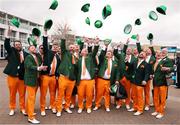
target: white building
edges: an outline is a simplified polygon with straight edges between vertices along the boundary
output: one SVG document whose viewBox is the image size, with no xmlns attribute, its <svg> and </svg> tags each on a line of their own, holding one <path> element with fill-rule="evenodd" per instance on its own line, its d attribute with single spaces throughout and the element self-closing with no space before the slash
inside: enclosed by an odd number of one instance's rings
<svg viewBox="0 0 180 125">
<path fill-rule="evenodd" d="M 30 32 L 32 32 L 32 28 L 36 27 L 41 29 L 42 27 L 42 25 L 28 20 L 24 19 L 20 17 L 14 16 L 16 15 L 9 14 L 5 12 L 0 11 L 0 59 L 4 59 L 5 57 L 6 52 L 5 51 L 4 47 L 5 33 L 7 32 L 9 21 L 14 17 L 18 19 L 20 23 L 20 27 L 18 28 L 14 27 L 16 26 L 11 26 L 12 32 L 11 41 L 16 40 L 20 40 L 22 43 L 23 47 L 24 47 L 28 46 L 27 39 L 32 33 Z"/>
</svg>

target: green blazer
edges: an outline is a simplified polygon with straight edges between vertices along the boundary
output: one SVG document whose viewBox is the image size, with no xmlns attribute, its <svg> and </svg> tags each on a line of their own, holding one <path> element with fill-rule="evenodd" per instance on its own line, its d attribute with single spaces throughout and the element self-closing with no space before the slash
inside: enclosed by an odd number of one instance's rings
<svg viewBox="0 0 180 125">
<path fill-rule="evenodd" d="M 119 81 L 120 77 L 120 75 L 121 74 L 118 74 L 123 72 L 119 72 L 122 70 L 120 66 L 119 64 L 118 66 L 118 60 L 116 57 L 113 61 L 112 59 L 112 68 L 110 76 L 110 83 L 113 84 L 116 82 L 114 81 Z M 100 56 L 101 56 L 100 60 L 101 58 L 99 68 L 98 77 L 103 78 L 104 75 L 106 70 L 108 67 L 108 61 L 106 57 L 105 59 L 106 51 L 102 50 Z"/>
<path fill-rule="evenodd" d="M 116 57 L 118 65 L 119 79 L 120 81 L 122 79 L 125 74 L 126 68 L 125 61 L 124 63 L 125 55 L 124 53 L 119 54 L 118 51 L 118 49 L 114 49 L 114 53 L 113 51 L 115 57 Z"/>
<path fill-rule="evenodd" d="M 163 59 L 162 59 L 157 66 L 157 67 L 154 71 L 153 85 L 156 86 L 165 86 L 163 85 L 167 86 L 168 84 L 167 85 L 167 80 L 166 75 L 167 75 L 173 71 L 173 64 L 171 60 L 167 57 Z M 172 70 L 169 72 L 161 71 L 161 67 L 168 67 Z"/>
<path fill-rule="evenodd" d="M 134 84 L 140 86 L 145 86 L 143 85 L 142 85 L 142 81 L 146 81 L 146 83 L 149 79 L 150 74 L 147 62 L 145 61 L 143 61 L 137 68 L 138 62 L 139 61 L 135 61 L 134 64 Z"/>
<path fill-rule="evenodd" d="M 76 77 L 75 64 L 72 64 L 72 55 L 66 48 L 65 41 L 63 38 L 61 41 L 61 64 L 59 66 L 57 71 L 59 75 L 61 74 L 67 77 L 71 80 L 76 80 Z"/>
<path fill-rule="evenodd" d="M 94 62 L 96 54 L 97 54 L 99 46 L 95 46 L 95 47 L 92 53 L 89 53 L 87 57 L 85 59 L 86 67 L 90 75 L 91 79 L 94 79 L 95 75 L 95 70 L 96 62 Z M 81 79 L 82 67 L 82 57 L 80 57 L 76 65 L 77 73 L 77 85 L 79 85 Z"/>
<path fill-rule="evenodd" d="M 8 55 L 7 58 L 8 62 L 3 72 L 8 75 L 12 76 L 16 76 L 20 78 L 19 79 L 23 80 L 24 76 L 24 60 L 21 64 L 20 61 L 20 55 L 18 51 L 13 47 L 12 48 L 10 44 L 10 40 L 9 38 L 5 38 L 4 44 L 5 50 L 6 50 Z M 23 54 L 24 58 L 28 55 L 28 53 L 24 51 L 23 50 Z"/>
<path fill-rule="evenodd" d="M 37 71 L 37 67 L 41 65 L 41 58 L 40 60 L 39 56 L 36 56 L 38 60 L 38 64 L 40 65 L 37 65 L 32 55 L 28 55 L 25 59 L 24 66 L 25 66 L 25 70 L 24 81 L 27 86 L 38 86 L 38 79 L 39 71 Z"/>
</svg>

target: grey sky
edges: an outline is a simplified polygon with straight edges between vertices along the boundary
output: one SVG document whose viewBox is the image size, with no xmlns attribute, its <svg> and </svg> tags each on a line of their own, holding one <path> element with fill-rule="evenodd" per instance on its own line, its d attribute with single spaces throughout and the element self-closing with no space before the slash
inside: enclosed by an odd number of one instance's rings
<svg viewBox="0 0 180 125">
<path fill-rule="evenodd" d="M 49 18 L 53 19 L 54 23 L 63 23 L 68 22 L 72 29 L 75 34 L 85 36 L 93 37 L 98 36 L 103 39 L 108 38 L 112 38 L 113 42 L 118 42 L 120 41 L 125 42 L 127 38 L 134 34 L 140 33 L 142 43 L 149 43 L 146 37 L 149 32 L 152 32 L 154 35 L 154 44 L 169 45 L 175 45 L 180 47 L 180 0 L 58 0 L 59 4 L 58 8 L 54 11 L 48 9 L 51 3 L 51 0 L 0 0 L 0 9 L 7 12 L 21 17 L 27 19 L 43 24 L 45 20 Z M 149 11 L 154 10 L 160 5 L 167 5 L 167 16 L 158 14 L 158 21 L 153 21 L 148 18 Z M 110 4 L 112 8 L 112 15 L 105 20 L 102 19 L 102 11 L 103 7 L 108 4 Z M 123 33 L 124 26 L 129 23 L 133 25 L 133 29 L 130 35 L 127 35 Z M 80 10 L 82 5 L 88 2 L 91 4 L 90 10 L 88 13 L 84 13 Z M 100 29 L 96 29 L 94 26 L 94 22 L 98 19 L 103 20 L 103 27 Z M 142 24 L 141 26 L 134 26 L 134 22 L 136 18 L 141 18 Z M 85 20 L 87 16 L 91 19 L 91 26 L 85 25 Z"/>
</svg>

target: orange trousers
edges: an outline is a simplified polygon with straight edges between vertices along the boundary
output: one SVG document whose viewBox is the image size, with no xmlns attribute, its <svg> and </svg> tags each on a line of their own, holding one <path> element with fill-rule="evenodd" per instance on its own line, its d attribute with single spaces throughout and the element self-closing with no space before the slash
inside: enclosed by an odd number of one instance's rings
<svg viewBox="0 0 180 125">
<path fill-rule="evenodd" d="M 41 77 L 40 92 L 40 103 L 41 111 L 45 111 L 46 101 L 46 95 L 49 87 L 50 97 L 50 105 L 52 108 L 56 108 L 55 105 L 56 89 L 56 80 L 55 76 L 42 75 Z"/>
<path fill-rule="evenodd" d="M 97 84 L 96 88 L 97 94 L 95 102 L 96 107 L 100 107 L 100 104 L 103 97 L 104 97 L 105 101 L 105 108 L 109 108 L 110 104 L 110 90 L 109 92 L 110 84 L 110 80 L 105 80 L 101 78 L 98 78 L 97 81 L 96 85 Z"/>
<path fill-rule="evenodd" d="M 71 81 L 73 80 L 68 80 L 70 79 L 64 76 L 60 76 L 58 82 L 59 85 L 57 86 L 59 86 L 58 95 L 56 103 L 56 107 L 58 112 L 61 112 L 62 110 L 62 103 L 63 99 L 65 99 L 65 103 L 64 107 L 65 109 L 69 108 L 71 100 L 72 92 L 75 84 L 75 80 Z"/>
<path fill-rule="evenodd" d="M 84 108 L 83 104 L 83 100 L 85 96 L 86 102 L 86 109 L 89 108 L 93 107 L 92 106 L 92 102 L 94 89 L 95 80 L 81 80 L 79 85 L 78 88 L 78 106 L 81 110 L 82 109 Z"/>
<path fill-rule="evenodd" d="M 162 86 L 156 87 L 155 85 L 154 90 L 154 101 L 155 111 L 159 113 L 164 114 L 164 110 L 166 110 L 164 108 L 166 104 L 166 100 L 167 92 L 168 87 L 166 86 Z"/>
<path fill-rule="evenodd" d="M 125 77 L 123 77 L 120 81 L 123 86 L 125 87 L 127 94 L 127 98 L 125 99 L 125 103 L 126 105 L 130 105 L 130 95 L 131 97 L 130 92 L 131 88 L 131 84 L 130 80 L 129 80 Z M 117 105 L 122 105 L 123 101 L 122 100 L 118 100 Z"/>
<path fill-rule="evenodd" d="M 133 82 L 131 85 L 131 99 L 134 103 L 135 100 L 136 90 L 136 86 Z"/>
<path fill-rule="evenodd" d="M 138 111 L 141 112 L 143 112 L 144 106 L 144 98 L 143 97 L 144 87 L 135 85 L 136 86 L 135 89 L 135 98 L 133 104 L 133 108 Z"/>
<path fill-rule="evenodd" d="M 34 116 L 34 112 L 35 104 L 36 94 L 38 87 L 37 86 L 33 87 L 29 86 L 26 86 L 28 96 L 27 94 L 27 98 L 26 109 L 28 115 L 28 119 L 32 119 L 31 120 L 35 118 Z"/>
<path fill-rule="evenodd" d="M 150 104 L 150 88 L 151 80 L 149 80 L 145 86 L 144 88 L 145 102 L 145 106 L 148 106 L 149 108 Z"/>
<path fill-rule="evenodd" d="M 8 76 L 7 77 L 7 82 L 9 90 L 10 99 L 9 106 L 10 109 L 15 109 L 16 107 L 16 95 L 18 91 L 19 95 L 19 100 L 20 110 L 26 109 L 25 108 L 25 100 L 26 86 L 24 84 L 24 80 L 20 80 L 18 77 Z"/>
</svg>

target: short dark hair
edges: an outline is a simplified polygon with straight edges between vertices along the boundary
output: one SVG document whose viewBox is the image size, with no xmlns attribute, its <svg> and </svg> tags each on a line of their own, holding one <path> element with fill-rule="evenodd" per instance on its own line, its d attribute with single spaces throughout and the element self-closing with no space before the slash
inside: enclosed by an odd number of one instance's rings
<svg viewBox="0 0 180 125">
<path fill-rule="evenodd" d="M 22 44 L 20 40 L 16 40 L 13 42 L 14 46 L 16 42 L 20 42 L 18 43 Z"/>
</svg>

